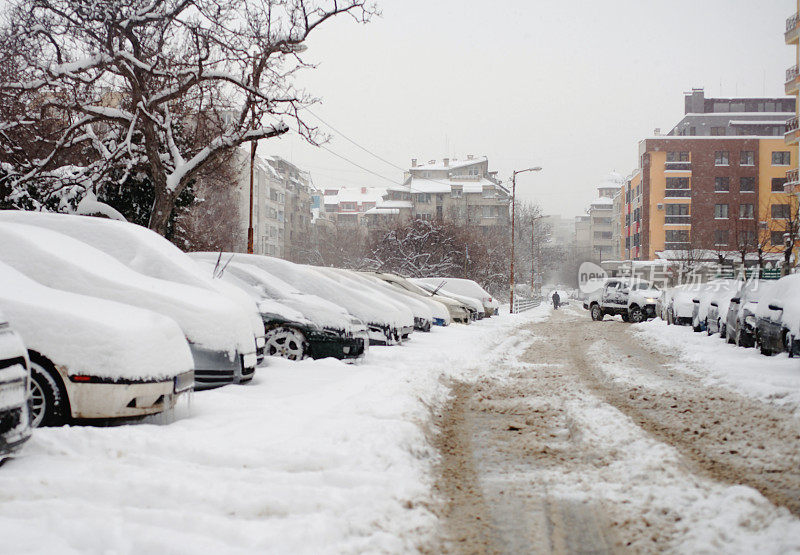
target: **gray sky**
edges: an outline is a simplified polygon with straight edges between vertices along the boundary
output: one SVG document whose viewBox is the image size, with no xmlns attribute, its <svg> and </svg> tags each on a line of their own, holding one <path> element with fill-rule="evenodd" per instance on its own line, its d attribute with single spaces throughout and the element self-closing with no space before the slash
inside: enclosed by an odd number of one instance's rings
<svg viewBox="0 0 800 555">
<path fill-rule="evenodd" d="M 382 16 L 363 26 L 343 18 L 319 29 L 309 42 L 309 58 L 320 65 L 304 74 L 299 83 L 323 102 L 311 110 L 348 137 L 401 168 L 409 167 L 412 156 L 422 160 L 485 155 L 503 180 L 514 170 L 540 164 L 544 170 L 518 177 L 518 196 L 539 202 L 546 212 L 571 216 L 581 213 L 595 195 L 595 187 L 611 169 L 626 175 L 636 167 L 638 139 L 651 135 L 654 128 L 670 129 L 683 115 L 683 91 L 705 86 L 707 96 L 782 96 L 785 70 L 794 63 L 794 52 L 783 40 L 784 21 L 796 9 L 794 0 L 672 0 L 663 3 L 646 0 L 528 0 L 524 1 L 426 0 L 381 0 Z M 348 185 L 384 186 L 388 183 L 292 136 L 261 143 L 260 153 L 281 155 L 311 173 L 320 188 Z M 321 124 L 332 136 L 328 148 L 391 180 L 401 181 L 403 172 L 363 152 Z"/>
</svg>

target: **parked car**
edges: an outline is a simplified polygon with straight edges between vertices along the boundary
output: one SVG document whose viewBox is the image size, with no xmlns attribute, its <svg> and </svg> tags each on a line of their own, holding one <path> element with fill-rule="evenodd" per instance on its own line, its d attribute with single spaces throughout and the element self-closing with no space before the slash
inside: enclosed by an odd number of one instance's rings
<svg viewBox="0 0 800 555">
<path fill-rule="evenodd" d="M 588 308 L 592 319 L 597 321 L 602 320 L 605 315 L 620 315 L 624 321 L 637 323 L 656 317 L 656 300 L 661 292 L 652 284 L 644 280 L 625 278 L 607 278 L 601 287 L 589 294 L 584 301 L 584 306 Z"/>
<path fill-rule="evenodd" d="M 442 284 L 443 289 L 456 294 L 478 299 L 482 302 L 486 316 L 496 315 L 499 311 L 499 303 L 484 289 L 476 282 L 472 280 L 459 278 L 431 277 L 433 278 L 420 278 L 420 280 L 435 286 Z M 564 296 L 565 301 L 567 296 Z"/>
<path fill-rule="evenodd" d="M 216 270 L 221 279 L 241 288 L 256 298 L 267 329 L 266 340 L 266 355 L 281 356 L 294 360 L 310 357 L 316 359 L 331 357 L 347 360 L 362 359 L 368 351 L 369 339 L 366 326 L 341 307 L 318 297 L 304 294 L 295 288 L 255 266 L 234 262 L 227 263 L 221 272 L 215 263 L 206 256 L 197 255 L 198 262 Z"/>
<path fill-rule="evenodd" d="M 719 333 L 724 339 L 726 325 L 727 315 L 731 298 L 735 296 L 741 283 L 735 280 L 718 280 L 721 284 L 717 290 L 712 292 L 706 317 L 706 331 L 708 335 Z"/>
<path fill-rule="evenodd" d="M 437 285 L 432 285 L 417 278 L 412 278 L 411 281 L 430 293 L 450 298 L 459 302 L 466 306 L 470 313 L 470 321 L 482 320 L 485 316 L 484 304 L 479 299 L 468 296 L 457 294 L 445 289 L 441 283 Z"/>
<path fill-rule="evenodd" d="M 403 328 L 413 328 L 413 317 L 409 311 L 402 311 L 360 291 L 344 286 L 310 266 L 303 265 L 272 257 L 233 253 L 226 253 L 232 261 L 252 265 L 262 269 L 306 293 L 318 296 L 343 307 L 351 314 L 365 323 L 369 329 L 370 344 L 375 345 L 393 345 L 402 343 Z M 217 253 L 206 253 L 214 257 Z"/>
<path fill-rule="evenodd" d="M 108 255 L 80 241 L 44 228 L 20 224 L 0 223 L 0 261 L 8 264 L 35 281 L 52 288 L 137 306 L 169 317 L 179 325 L 188 342 L 194 361 L 196 388 L 201 389 L 252 380 L 256 362 L 255 342 L 248 318 L 239 308 L 224 297 L 212 291 L 145 276 L 130 269 Z"/>
<path fill-rule="evenodd" d="M 260 316 L 252 299 L 238 289 L 218 280 L 213 280 L 200 272 L 193 260 L 164 237 L 144 227 L 126 222 L 86 216 L 24 211 L 4 210 L 0 212 L 0 222 L 20 223 L 45 228 L 71 237 L 103 252 L 134 271 L 155 278 L 217 292 L 241 308 L 251 324 L 257 353 L 263 353 L 265 329 Z M 246 374 L 251 369 L 242 369 Z"/>
<path fill-rule="evenodd" d="M 366 277 L 379 286 L 394 293 L 423 303 L 430 310 L 432 319 L 431 325 L 446 326 L 451 323 L 451 316 L 446 306 L 441 302 L 436 300 L 426 292 L 420 288 L 421 293 L 415 293 L 401 287 L 395 286 L 391 283 L 382 279 L 375 272 L 361 271 L 359 274 Z"/>
<path fill-rule="evenodd" d="M 763 293 L 761 299 L 756 308 L 756 343 L 759 347 L 762 354 L 770 356 L 782 352 L 788 352 L 790 357 L 800 356 L 800 273 L 783 277 L 770 285 L 768 290 Z"/>
<path fill-rule="evenodd" d="M 694 306 L 692 318 L 692 324 L 693 331 L 698 332 L 706 331 L 708 324 L 708 313 L 715 295 L 720 289 L 728 288 L 732 284 L 737 283 L 733 280 L 719 279 L 715 279 L 704 284 L 698 285 L 695 289 L 693 300 Z"/>
<path fill-rule="evenodd" d="M 0 462 L 17 452 L 31 436 L 31 419 L 29 409 L 31 393 L 30 364 L 26 349 L 20 337 L 11 326 L 5 315 L 0 310 Z"/>
<path fill-rule="evenodd" d="M 734 343 L 739 346 L 748 347 L 755 347 L 756 319 L 755 311 L 762 296 L 768 287 L 767 282 L 760 280 L 749 280 L 741 285 L 735 296 L 730 299 L 729 309 L 726 320 L 726 338 L 729 343 Z"/>
<path fill-rule="evenodd" d="M 30 357 L 32 399 L 31 410 L 33 426 L 61 425 L 75 419 L 104 419 L 141 416 L 158 413 L 173 407 L 181 393 L 191 390 L 194 382 L 192 354 L 182 331 L 173 320 L 154 312 L 119 303 L 67 292 L 44 286 L 0 261 L 0 308 L 22 338 Z"/>
<path fill-rule="evenodd" d="M 697 290 L 697 284 L 686 284 L 672 287 L 665 296 L 663 303 L 665 307 L 667 324 L 674 325 L 691 326 L 695 312 L 695 305 L 694 300 Z"/>
<path fill-rule="evenodd" d="M 388 273 L 376 272 L 375 276 L 393 286 L 424 297 L 428 297 L 440 303 L 446 307 L 450 316 L 451 321 L 458 323 L 469 324 L 470 320 L 470 313 L 467 306 L 453 299 L 440 295 L 432 294 L 418 285 L 403 277 Z"/>
</svg>

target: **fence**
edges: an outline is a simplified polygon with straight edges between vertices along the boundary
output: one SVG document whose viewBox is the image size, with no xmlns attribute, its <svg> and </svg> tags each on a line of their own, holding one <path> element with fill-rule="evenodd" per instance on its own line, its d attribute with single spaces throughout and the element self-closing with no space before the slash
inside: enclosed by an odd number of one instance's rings
<svg viewBox="0 0 800 555">
<path fill-rule="evenodd" d="M 512 309 L 512 313 L 518 313 L 526 311 L 536 307 L 540 306 L 542 301 L 541 297 L 527 298 L 523 298 L 515 297 Z"/>
<path fill-rule="evenodd" d="M 716 273 L 715 278 L 731 279 L 742 278 L 746 279 L 759 278 L 765 280 L 778 280 L 781 276 L 781 268 L 764 268 L 762 269 L 755 267 L 742 270 L 737 270 L 725 268 Z"/>
</svg>

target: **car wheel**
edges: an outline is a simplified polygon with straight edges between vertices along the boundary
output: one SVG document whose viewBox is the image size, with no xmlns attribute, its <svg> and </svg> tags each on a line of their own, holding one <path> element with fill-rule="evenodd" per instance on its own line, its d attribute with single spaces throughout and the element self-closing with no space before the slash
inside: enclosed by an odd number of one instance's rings
<svg viewBox="0 0 800 555">
<path fill-rule="evenodd" d="M 35 427 L 64 425 L 67 421 L 67 403 L 63 392 L 47 365 L 38 360 L 31 358 L 31 426 Z"/>
<path fill-rule="evenodd" d="M 706 330 L 707 336 L 711 336 L 712 334 L 712 332 L 709 325 L 708 326 L 708 321 L 706 321 Z M 719 328 L 719 323 L 718 326 Z"/>
<path fill-rule="evenodd" d="M 630 322 L 630 318 L 628 314 L 624 313 L 620 315 L 622 316 L 621 317 L 623 321 L 624 322 Z"/>
<path fill-rule="evenodd" d="M 279 326 L 268 330 L 265 336 L 265 351 L 270 356 L 278 356 L 292 360 L 300 360 L 306 357 L 308 352 L 308 343 L 303 333 L 296 329 L 291 327 Z"/>
<path fill-rule="evenodd" d="M 641 323 L 644 319 L 644 314 L 641 308 L 637 306 L 630 308 L 629 314 L 629 318 L 632 323 Z"/>
<path fill-rule="evenodd" d="M 592 320 L 597 321 L 602 321 L 604 316 L 603 312 L 599 305 L 596 304 L 591 306 L 591 314 Z"/>
</svg>

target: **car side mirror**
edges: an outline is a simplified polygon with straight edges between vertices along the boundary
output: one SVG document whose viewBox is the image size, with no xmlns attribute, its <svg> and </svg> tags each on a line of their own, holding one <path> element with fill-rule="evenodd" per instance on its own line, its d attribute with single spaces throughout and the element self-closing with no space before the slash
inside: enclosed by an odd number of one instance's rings
<svg viewBox="0 0 800 555">
<path fill-rule="evenodd" d="M 624 293 L 628 293 L 631 291 L 627 288 L 624 288 L 620 290 L 622 291 L 620 292 Z"/>
<path fill-rule="evenodd" d="M 700 300 L 698 299 L 693 299 L 693 303 L 695 303 L 699 304 L 700 302 Z"/>
<path fill-rule="evenodd" d="M 770 310 L 781 311 L 783 310 L 783 308 L 776 305 L 771 304 L 767 306 Z"/>
<path fill-rule="evenodd" d="M 741 299 L 738 297 L 734 297 L 729 301 L 732 303 L 740 303 Z"/>
<path fill-rule="evenodd" d="M 711 302 L 710 305 L 711 306 L 717 307 L 718 309 L 718 303 L 716 302 Z"/>
</svg>

